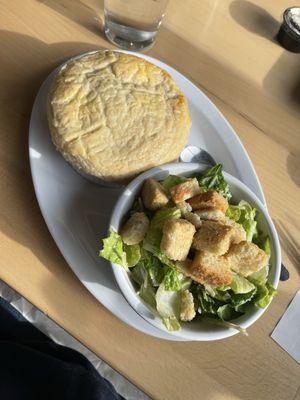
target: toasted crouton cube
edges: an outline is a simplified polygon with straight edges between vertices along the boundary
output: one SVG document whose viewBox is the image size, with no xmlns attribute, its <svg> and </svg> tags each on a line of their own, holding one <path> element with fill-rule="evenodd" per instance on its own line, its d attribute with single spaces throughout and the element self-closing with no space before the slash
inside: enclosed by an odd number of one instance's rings
<svg viewBox="0 0 300 400">
<path fill-rule="evenodd" d="M 171 195 L 174 202 L 177 203 L 182 202 L 194 196 L 199 193 L 200 190 L 198 182 L 196 178 L 192 178 L 180 184 L 173 186 L 170 190 Z"/>
<path fill-rule="evenodd" d="M 184 218 L 195 226 L 196 230 L 200 228 L 202 223 L 200 217 L 195 213 L 191 212 L 192 210 L 191 206 L 186 202 L 184 200 L 183 202 L 177 203 L 177 207 L 180 209 L 182 217 Z"/>
<path fill-rule="evenodd" d="M 162 252 L 168 257 L 173 260 L 178 260 L 182 261 L 186 259 L 191 246 L 193 240 L 193 236 L 195 232 L 195 228 L 192 224 L 187 221 L 183 219 L 169 219 L 164 225 L 163 230 L 163 234 L 160 247 Z"/>
<path fill-rule="evenodd" d="M 184 216 L 187 212 L 191 212 L 192 210 L 192 208 L 187 202 L 183 201 L 176 204 L 176 205 L 179 209 L 181 211 L 181 215 Z"/>
<path fill-rule="evenodd" d="M 149 220 L 146 215 L 142 212 L 137 212 L 132 215 L 127 221 L 124 225 L 121 231 L 121 235 L 124 243 L 128 245 L 132 245 L 140 243 L 144 238 L 148 229 L 149 225 Z"/>
<path fill-rule="evenodd" d="M 224 212 L 223 212 L 218 209 L 214 209 L 216 208 L 209 207 L 209 208 L 197 210 L 194 212 L 203 220 L 209 220 L 222 221 L 226 218 Z"/>
<path fill-rule="evenodd" d="M 181 294 L 180 314 L 180 320 L 183 321 L 192 321 L 196 314 L 195 309 L 193 297 L 192 293 L 189 292 L 189 290 L 184 290 Z"/>
<path fill-rule="evenodd" d="M 209 252 L 216 255 L 221 255 L 225 254 L 228 250 L 231 243 L 233 231 L 233 227 L 214 221 L 202 221 L 202 227 L 197 232 L 194 237 L 193 246 L 198 250 Z"/>
<path fill-rule="evenodd" d="M 239 243 L 242 241 L 246 241 L 246 232 L 241 224 L 238 223 L 228 218 L 227 218 L 221 222 L 225 223 L 225 224 L 233 227 L 233 234 L 232 232 L 231 242 L 232 244 Z"/>
<path fill-rule="evenodd" d="M 189 272 L 191 264 L 192 264 L 192 260 L 188 258 L 187 258 L 183 261 L 176 261 L 175 265 L 177 270 L 185 275 L 189 276 L 190 272 Z"/>
<path fill-rule="evenodd" d="M 232 278 L 232 274 L 229 262 L 225 256 L 217 256 L 210 253 L 205 252 L 201 251 L 197 251 L 189 270 L 191 278 L 197 282 L 202 284 L 206 283 L 218 286 L 227 285 L 231 282 Z"/>
<path fill-rule="evenodd" d="M 195 213 L 191 212 L 187 212 L 185 215 L 185 219 L 191 223 L 195 226 L 196 230 L 200 228 L 202 226 L 202 222 L 199 216 Z"/>
<path fill-rule="evenodd" d="M 227 260 L 228 259 L 231 269 L 241 275 L 245 277 L 259 270 L 267 265 L 269 257 L 266 253 L 255 244 L 247 241 L 243 241 L 237 244 L 233 244 L 230 248 L 229 251 L 226 255 Z"/>
<path fill-rule="evenodd" d="M 210 208 L 217 209 L 224 213 L 225 213 L 228 207 L 228 203 L 226 199 L 217 192 L 213 191 L 209 191 L 207 192 L 201 193 L 187 200 L 187 202 L 191 205 L 193 210 L 198 210 Z"/>
<path fill-rule="evenodd" d="M 142 199 L 144 204 L 147 209 L 151 210 L 155 210 L 160 208 L 166 205 L 169 201 L 169 200 L 164 190 L 160 184 L 160 183 L 155 180 L 150 178 L 145 181 L 142 190 Z"/>
</svg>

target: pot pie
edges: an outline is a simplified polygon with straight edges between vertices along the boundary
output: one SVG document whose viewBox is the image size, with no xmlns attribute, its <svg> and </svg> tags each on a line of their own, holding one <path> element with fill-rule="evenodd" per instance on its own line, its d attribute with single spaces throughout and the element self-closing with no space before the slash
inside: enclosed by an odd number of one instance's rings
<svg viewBox="0 0 300 400">
<path fill-rule="evenodd" d="M 191 121 L 186 98 L 178 88 L 170 75 L 162 69 L 141 58 L 124 53 L 109 51 L 97 51 L 70 61 L 63 66 L 54 79 L 48 98 L 48 120 L 53 143 L 67 161 L 76 169 L 86 174 L 108 181 L 116 181 L 131 177 L 152 167 L 176 160 L 187 141 Z"/>
</svg>

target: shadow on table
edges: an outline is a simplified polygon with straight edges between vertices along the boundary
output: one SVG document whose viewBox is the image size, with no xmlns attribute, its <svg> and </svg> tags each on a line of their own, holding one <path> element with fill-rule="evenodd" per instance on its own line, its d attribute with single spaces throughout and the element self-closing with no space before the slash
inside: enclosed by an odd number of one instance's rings
<svg viewBox="0 0 300 400">
<path fill-rule="evenodd" d="M 7 170 L 10 175 L 5 195 L 5 205 L 2 206 L 5 213 L 1 219 L 1 230 L 14 240 L 31 249 L 46 267 L 51 270 L 55 264 L 61 264 L 61 257 L 47 229 L 40 212 L 36 201 L 31 179 L 28 158 L 28 130 L 31 111 L 34 99 L 41 84 L 47 75 L 58 65 L 71 56 L 77 53 L 98 48 L 100 46 L 84 43 L 60 43 L 48 45 L 43 42 L 25 35 L 7 31 L 0 31 L 0 43 L 6 43 L 5 48 L 0 46 L 1 69 L 2 73 L 0 79 L 1 91 L 6 94 L 0 109 L 2 123 L 6 130 L 1 129 L 1 140 L 6 151 L 1 155 L 3 171 Z M 8 48 L 13 48 L 15 52 L 12 58 L 4 51 Z M 34 234 L 28 236 L 27 226 L 34 226 Z M 12 222 L 17 214 L 20 225 L 16 227 Z M 11 76 L 10 71 L 11 67 L 15 70 L 14 79 L 6 79 Z M 48 236 L 48 241 L 43 239 Z M 16 53 L 19 59 L 16 61 Z"/>
<path fill-rule="evenodd" d="M 276 40 L 275 38 L 281 24 L 268 12 L 263 8 L 249 1 L 245 0 L 235 0 L 230 3 L 229 10 L 230 14 L 234 20 L 244 28 L 249 31 L 255 34 L 266 38 L 272 41 Z"/>
<path fill-rule="evenodd" d="M 92 7 L 79 0 L 35 0 L 39 3 L 50 8 L 56 12 L 85 28 L 96 35 L 100 35 L 104 37 L 103 30 L 103 17 L 102 19 L 104 4 L 104 0 L 93 0 L 89 2 L 94 6 Z"/>
<path fill-rule="evenodd" d="M 299 54 L 290 52 L 282 48 L 282 54 L 274 64 L 264 78 L 263 85 L 264 89 L 275 98 L 285 98 L 285 107 L 289 107 L 294 112 L 300 116 L 300 58 Z"/>
<path fill-rule="evenodd" d="M 288 109 L 289 113 L 300 121 L 300 59 L 299 54 L 291 53 L 284 49 L 283 50 L 282 54 L 266 75 L 263 81 L 263 88 L 272 98 L 281 102 L 283 108 Z M 287 169 L 290 177 L 298 187 L 300 184 L 300 129 L 297 131 L 291 131 L 292 145 L 288 147 L 289 154 L 287 158 Z"/>
</svg>

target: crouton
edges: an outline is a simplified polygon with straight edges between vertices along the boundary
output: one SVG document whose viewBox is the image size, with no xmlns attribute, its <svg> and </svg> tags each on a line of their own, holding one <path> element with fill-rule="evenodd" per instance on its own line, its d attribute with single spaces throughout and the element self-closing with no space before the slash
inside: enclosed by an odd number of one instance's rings
<svg viewBox="0 0 300 400">
<path fill-rule="evenodd" d="M 187 202 L 191 205 L 193 210 L 199 210 L 204 209 L 211 208 L 219 210 L 224 213 L 225 213 L 229 205 L 228 204 L 227 200 L 217 192 L 213 191 L 209 191 L 207 192 L 201 193 L 187 200 Z"/>
<path fill-rule="evenodd" d="M 155 180 L 150 178 L 145 181 L 142 190 L 142 199 L 144 204 L 147 209 L 151 210 L 155 210 L 160 208 L 166 205 L 169 201 L 169 200 L 163 188 L 160 184 L 160 183 Z"/>
<path fill-rule="evenodd" d="M 218 286 L 228 285 L 232 279 L 232 273 L 230 269 L 230 265 L 228 259 L 224 256 L 217 256 L 210 253 L 205 252 L 201 251 L 197 251 L 193 261 L 189 269 L 189 276 L 195 281 L 202 284 L 206 283 Z"/>
<path fill-rule="evenodd" d="M 186 217 L 184 218 L 195 226 L 196 230 L 200 228 L 202 224 L 202 222 L 200 218 L 196 213 L 188 212 L 187 212 L 184 217 Z"/>
<path fill-rule="evenodd" d="M 210 207 L 208 208 L 203 209 L 199 210 L 196 210 L 195 213 L 196 214 L 203 220 L 209 220 L 222 221 L 226 218 L 224 212 L 220 211 L 219 209 L 215 209 L 215 208 Z"/>
<path fill-rule="evenodd" d="M 192 264 L 192 260 L 188 258 L 187 258 L 183 261 L 176 261 L 175 264 L 176 269 L 180 272 L 187 276 L 189 276 L 189 272 L 191 264 Z"/>
<path fill-rule="evenodd" d="M 146 215 L 142 212 L 137 212 L 132 215 L 127 221 L 124 225 L 121 231 L 121 235 L 124 243 L 128 245 L 132 245 L 140 243 L 144 238 L 148 229 L 149 225 L 149 220 Z"/>
<path fill-rule="evenodd" d="M 182 261 L 186 259 L 191 246 L 193 240 L 193 236 L 195 232 L 195 228 L 192 224 L 187 221 L 183 219 L 169 219 L 164 225 L 163 230 L 163 234 L 160 246 L 161 251 L 168 257 L 173 260 L 178 260 Z"/>
<path fill-rule="evenodd" d="M 180 209 L 182 217 L 184 218 L 195 226 L 196 230 L 200 228 L 202 223 L 200 217 L 194 213 L 190 212 L 192 211 L 192 208 L 187 202 L 183 201 L 181 202 L 176 204 L 176 206 Z"/>
<path fill-rule="evenodd" d="M 205 251 L 217 255 L 221 255 L 225 254 L 228 250 L 231 243 L 234 228 L 218 222 L 214 221 L 202 221 L 202 227 L 197 232 L 194 237 L 193 243 L 193 247 L 199 250 Z"/>
<path fill-rule="evenodd" d="M 181 211 L 181 215 L 184 216 L 187 212 L 191 212 L 192 210 L 192 208 L 187 202 L 183 201 L 176 204 L 176 205 L 179 209 Z"/>
<path fill-rule="evenodd" d="M 230 248 L 229 251 L 226 255 L 227 260 L 229 261 L 230 267 L 232 270 L 245 277 L 259 270 L 267 265 L 269 257 L 266 253 L 255 244 L 247 241 L 243 241 L 237 244 L 233 244 Z"/>
<path fill-rule="evenodd" d="M 180 320 L 183 321 L 192 321 L 196 314 L 195 309 L 193 297 L 192 293 L 189 292 L 189 290 L 184 290 L 181 294 L 180 314 Z"/>
<path fill-rule="evenodd" d="M 194 179 L 189 179 L 186 181 L 180 184 L 173 186 L 170 190 L 171 195 L 174 202 L 177 203 L 182 202 L 194 196 L 200 192 L 200 190 L 198 182 L 196 178 L 192 178 Z"/>
<path fill-rule="evenodd" d="M 233 228 L 232 236 L 231 239 L 231 243 L 234 244 L 239 243 L 242 241 L 246 241 L 246 232 L 241 224 L 237 223 L 234 221 L 226 217 L 226 219 L 222 221 L 221 222 L 229 226 L 232 226 Z"/>
</svg>

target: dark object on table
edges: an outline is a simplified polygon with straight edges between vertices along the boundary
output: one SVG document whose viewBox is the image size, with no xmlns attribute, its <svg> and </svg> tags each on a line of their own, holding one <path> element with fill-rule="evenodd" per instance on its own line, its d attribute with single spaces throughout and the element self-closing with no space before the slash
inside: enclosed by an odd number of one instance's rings
<svg viewBox="0 0 300 400">
<path fill-rule="evenodd" d="M 0 298 L 0 352 L 1 356 L 0 369 L 0 399 L 7 400 L 33 400 L 37 399 L 50 400 L 120 400 L 124 398 L 119 396 L 109 382 L 102 378 L 90 363 L 84 356 L 72 349 L 58 345 L 32 325 L 6 301 Z"/>
<path fill-rule="evenodd" d="M 281 264 L 281 268 L 280 279 L 281 281 L 285 281 L 288 280 L 290 275 L 289 272 L 283 264 Z"/>
<path fill-rule="evenodd" d="M 282 46 L 288 50 L 296 53 L 300 52 L 300 7 L 291 7 L 286 9 L 283 15 L 283 21 L 279 31 L 277 35 L 277 40 Z"/>
</svg>

